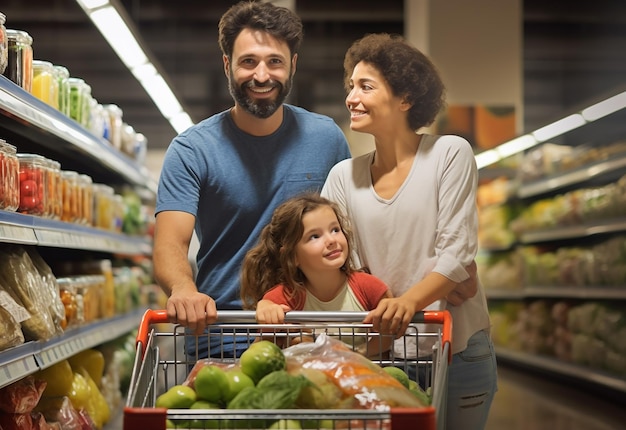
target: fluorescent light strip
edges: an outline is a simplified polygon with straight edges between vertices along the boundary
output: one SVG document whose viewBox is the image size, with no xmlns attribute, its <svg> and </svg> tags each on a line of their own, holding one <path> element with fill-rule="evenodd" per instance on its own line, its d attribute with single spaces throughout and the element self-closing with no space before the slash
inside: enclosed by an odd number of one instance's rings
<svg viewBox="0 0 626 430">
<path fill-rule="evenodd" d="M 118 56 L 144 88 L 162 114 L 170 123 L 178 134 L 191 126 L 193 122 L 190 117 L 183 109 L 180 103 L 171 89 L 157 69 L 149 60 L 148 56 L 135 38 L 132 32 L 111 1 L 107 0 L 77 0 L 86 13 Z"/>
<path fill-rule="evenodd" d="M 517 137 L 492 149 L 481 152 L 475 156 L 478 169 L 481 169 L 489 165 L 494 164 L 503 159 L 573 130 L 622 109 L 626 108 L 626 91 L 588 107 L 577 113 L 572 114 L 559 120 L 540 128 L 529 134 Z"/>
<path fill-rule="evenodd" d="M 626 91 L 618 94 L 603 101 L 593 105 L 581 111 L 583 118 L 588 121 L 593 121 L 608 115 L 626 107 Z"/>
</svg>

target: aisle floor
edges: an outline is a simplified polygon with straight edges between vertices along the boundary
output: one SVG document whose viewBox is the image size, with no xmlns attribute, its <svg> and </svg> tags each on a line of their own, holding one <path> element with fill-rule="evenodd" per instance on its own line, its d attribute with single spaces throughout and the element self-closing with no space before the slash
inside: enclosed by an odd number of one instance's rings
<svg viewBox="0 0 626 430">
<path fill-rule="evenodd" d="M 589 394 L 577 387 L 570 387 L 553 381 L 548 378 L 499 365 L 499 389 L 492 406 L 486 430 L 613 430 L 626 429 L 626 411 L 623 406 Z"/>
</svg>

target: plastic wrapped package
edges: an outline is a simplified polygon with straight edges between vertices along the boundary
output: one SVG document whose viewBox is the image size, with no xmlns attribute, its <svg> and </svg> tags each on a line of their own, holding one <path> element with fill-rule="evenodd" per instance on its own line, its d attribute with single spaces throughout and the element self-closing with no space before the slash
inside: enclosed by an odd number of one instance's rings
<svg viewBox="0 0 626 430">
<path fill-rule="evenodd" d="M 305 369 L 310 370 L 314 369 L 320 371 L 328 378 L 328 382 L 338 387 L 340 391 L 335 407 L 341 407 L 369 409 L 388 406 L 393 407 L 423 407 L 418 398 L 414 395 L 396 379 L 363 355 L 353 351 L 344 343 L 322 333 L 316 338 L 315 342 L 306 342 L 291 346 L 283 350 L 287 363 L 287 370 L 291 373 L 298 373 Z"/>
<path fill-rule="evenodd" d="M 58 423 L 63 430 L 80 430 L 91 429 L 91 427 L 85 427 L 84 420 L 73 406 L 70 400 L 67 396 L 58 397 L 42 398 L 35 410 L 41 413 L 48 422 L 53 422 Z"/>
<path fill-rule="evenodd" d="M 27 311 L 22 307 L 18 305 L 1 284 L 0 286 L 0 330 L 2 334 L 0 338 L 0 351 L 22 344 L 25 340 L 20 324 L 22 320 L 30 317 Z"/>
<path fill-rule="evenodd" d="M 30 413 L 38 403 L 46 386 L 45 381 L 35 379 L 31 374 L 7 386 L 0 389 L 0 410 L 7 413 L 14 414 L 21 414 Z"/>
<path fill-rule="evenodd" d="M 47 298 L 48 307 L 56 327 L 64 328 L 67 324 L 65 313 L 64 305 L 59 294 L 59 288 L 57 280 L 50 267 L 44 260 L 34 247 L 27 247 L 26 251 L 29 257 L 41 278 L 45 286 L 42 292 Z"/>
<path fill-rule="evenodd" d="M 63 331 L 60 326 L 56 327 L 49 309 L 49 293 L 44 293 L 46 286 L 23 247 L 11 245 L 6 245 L 0 251 L 0 283 L 4 285 L 7 291 L 16 302 L 28 311 L 30 317 L 21 323 L 22 329 L 26 340 L 47 340 Z"/>
</svg>

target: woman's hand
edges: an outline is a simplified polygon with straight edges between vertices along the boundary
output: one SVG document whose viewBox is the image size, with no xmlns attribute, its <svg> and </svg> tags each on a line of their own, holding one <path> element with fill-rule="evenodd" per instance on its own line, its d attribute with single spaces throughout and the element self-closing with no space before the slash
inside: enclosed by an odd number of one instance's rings
<svg viewBox="0 0 626 430">
<path fill-rule="evenodd" d="M 256 314 L 256 319 L 257 323 L 262 324 L 280 324 L 284 323 L 285 313 L 291 310 L 287 305 L 280 305 L 273 302 L 269 300 L 261 300 L 257 303 Z"/>
<path fill-rule="evenodd" d="M 368 313 L 363 322 L 367 324 L 371 323 L 376 331 L 382 334 L 390 334 L 399 337 L 405 334 L 407 328 L 416 312 L 415 306 L 403 296 L 402 296 L 397 298 L 386 298 L 381 300 L 376 308 Z"/>
</svg>

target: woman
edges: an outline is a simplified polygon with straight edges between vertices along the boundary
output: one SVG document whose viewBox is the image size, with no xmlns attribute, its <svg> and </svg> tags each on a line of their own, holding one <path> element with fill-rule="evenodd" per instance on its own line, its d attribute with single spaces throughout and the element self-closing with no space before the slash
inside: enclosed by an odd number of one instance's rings
<svg viewBox="0 0 626 430">
<path fill-rule="evenodd" d="M 444 86 L 435 67 L 429 59 L 399 36 L 373 34 L 356 41 L 347 51 L 344 62 L 345 82 L 348 93 L 346 104 L 350 114 L 352 130 L 372 134 L 375 139 L 375 150 L 365 155 L 338 163 L 331 171 L 322 191 L 323 195 L 338 203 L 352 222 L 361 263 L 390 287 L 394 297 L 383 299 L 364 321 L 384 333 L 403 334 L 412 316 L 419 310 L 447 307 L 453 315 L 452 362 L 449 371 L 446 429 L 484 429 L 493 396 L 497 388 L 495 355 L 489 332 L 490 324 L 485 296 L 479 284 L 476 295 L 457 306 L 448 306 L 444 298 L 461 282 L 468 278 L 467 267 L 473 262 L 477 249 L 477 215 L 475 203 L 478 175 L 472 149 L 466 140 L 458 136 L 438 136 L 418 133 L 419 129 L 431 125 L 445 103 Z M 429 354 L 427 346 L 419 345 L 410 353 Z"/>
</svg>

